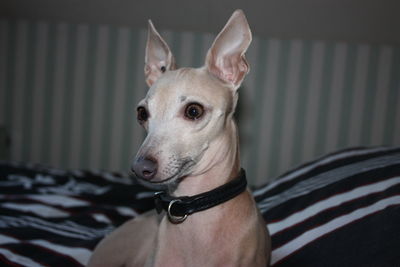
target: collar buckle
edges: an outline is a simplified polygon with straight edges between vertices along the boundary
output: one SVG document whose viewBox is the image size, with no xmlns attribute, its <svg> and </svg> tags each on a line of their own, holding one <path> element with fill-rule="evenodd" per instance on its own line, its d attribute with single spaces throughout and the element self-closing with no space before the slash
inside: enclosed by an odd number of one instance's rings
<svg viewBox="0 0 400 267">
<path fill-rule="evenodd" d="M 161 199 L 161 195 L 165 193 L 162 191 L 158 191 L 160 192 L 155 192 L 154 194 L 154 198 L 155 208 L 158 214 L 159 214 L 163 211 L 164 207 L 163 209 L 163 204 Z"/>
</svg>

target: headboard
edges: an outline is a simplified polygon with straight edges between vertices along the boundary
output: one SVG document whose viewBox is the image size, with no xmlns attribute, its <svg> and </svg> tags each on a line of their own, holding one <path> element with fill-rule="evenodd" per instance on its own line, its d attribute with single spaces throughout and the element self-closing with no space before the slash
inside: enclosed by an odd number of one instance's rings
<svg viewBox="0 0 400 267">
<path fill-rule="evenodd" d="M 135 122 L 135 107 L 146 91 L 143 74 L 145 31 L 107 25 L 72 24 L 0 19 L 0 124 L 4 125 L 11 134 L 11 160 L 37 162 L 64 168 L 98 168 L 110 170 L 125 171 L 129 169 L 129 162 L 143 139 L 144 133 Z M 251 70 L 240 91 L 239 109 L 236 115 L 240 126 L 242 162 L 254 184 L 264 183 L 293 166 L 322 154 L 344 147 L 364 145 L 399 145 L 400 139 L 400 47 L 396 45 L 383 45 L 312 40 L 289 40 L 255 37 L 247 55 Z M 180 66 L 201 66 L 206 52 L 213 38 L 211 34 L 203 33 L 165 31 L 160 32 L 170 44 Z"/>
</svg>

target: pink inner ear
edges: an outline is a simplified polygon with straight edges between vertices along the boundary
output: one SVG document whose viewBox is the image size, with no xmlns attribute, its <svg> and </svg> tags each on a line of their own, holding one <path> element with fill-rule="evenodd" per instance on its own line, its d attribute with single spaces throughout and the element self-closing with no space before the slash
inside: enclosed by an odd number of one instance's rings
<svg viewBox="0 0 400 267">
<path fill-rule="evenodd" d="M 249 69 L 247 62 L 244 55 L 251 41 L 251 32 L 246 19 L 242 11 L 235 11 L 221 32 L 218 34 L 207 55 L 206 62 L 206 66 L 210 73 L 229 84 L 235 89 L 239 87 Z"/>
<path fill-rule="evenodd" d="M 146 64 L 145 69 L 146 82 L 150 87 L 162 74 L 162 73 L 158 68 L 156 65 L 149 66 L 147 65 Z"/>
<path fill-rule="evenodd" d="M 244 76 L 248 71 L 248 65 L 244 57 L 237 54 L 231 55 L 224 55 L 223 58 L 218 58 L 212 57 L 213 64 L 209 67 L 210 72 L 217 76 L 219 78 L 224 81 L 232 84 L 235 86 L 239 85 L 244 77 Z"/>
</svg>

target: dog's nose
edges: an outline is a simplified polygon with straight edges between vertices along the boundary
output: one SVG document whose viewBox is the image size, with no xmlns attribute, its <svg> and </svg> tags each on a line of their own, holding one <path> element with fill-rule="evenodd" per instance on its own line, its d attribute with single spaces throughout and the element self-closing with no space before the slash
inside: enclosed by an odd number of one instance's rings
<svg viewBox="0 0 400 267">
<path fill-rule="evenodd" d="M 139 177 L 145 179 L 150 180 L 154 177 L 157 172 L 157 161 L 151 158 L 143 158 L 141 157 L 134 161 L 132 167 L 133 172 Z"/>
</svg>

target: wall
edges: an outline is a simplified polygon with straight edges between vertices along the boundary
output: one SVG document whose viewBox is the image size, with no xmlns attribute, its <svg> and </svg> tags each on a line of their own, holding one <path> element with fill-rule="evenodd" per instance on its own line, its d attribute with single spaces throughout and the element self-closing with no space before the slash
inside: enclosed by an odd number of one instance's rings
<svg viewBox="0 0 400 267">
<path fill-rule="evenodd" d="M 129 170 L 129 163 L 145 135 L 135 121 L 135 108 L 138 101 L 143 98 L 147 89 L 143 80 L 144 47 L 146 35 L 145 31 L 113 26 L 0 20 L 0 126 L 5 125 L 12 137 L 11 160 L 38 162 L 64 168 L 97 168 L 109 170 Z M 241 131 L 241 143 L 242 161 L 251 181 L 258 184 L 268 180 L 296 165 L 328 152 L 351 146 L 400 144 L 400 47 L 395 45 L 375 45 L 377 44 L 255 38 L 247 56 L 252 69 L 240 91 L 238 118 Z M 209 34 L 163 31 L 163 35 L 169 44 L 181 66 L 201 66 L 206 52 L 215 36 Z"/>
</svg>

